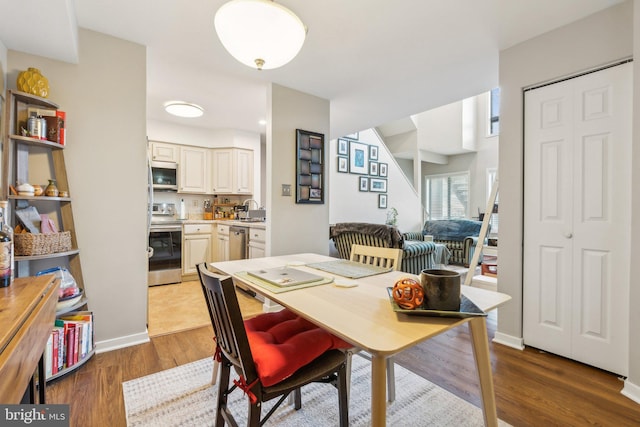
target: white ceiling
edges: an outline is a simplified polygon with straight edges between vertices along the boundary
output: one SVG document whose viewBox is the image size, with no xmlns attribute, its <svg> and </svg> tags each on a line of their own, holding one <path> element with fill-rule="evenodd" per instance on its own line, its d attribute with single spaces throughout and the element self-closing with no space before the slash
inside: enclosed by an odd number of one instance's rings
<svg viewBox="0 0 640 427">
<path fill-rule="evenodd" d="M 214 12 L 227 0 L 0 0 L 0 39 L 7 48 L 70 62 L 77 62 L 77 26 L 107 34 L 147 46 L 148 118 L 216 129 L 227 128 L 264 132 L 258 121 L 266 117 L 266 86 L 271 82 L 331 100 L 331 138 L 376 126 L 487 91 L 498 84 L 498 53 L 503 49 L 618 3 L 623 0 L 325 0 L 318 1 L 286 0 L 277 1 L 295 12 L 309 28 L 307 39 L 299 55 L 281 69 L 257 71 L 238 63 L 224 50 L 213 29 Z M 197 103 L 205 108 L 205 116 L 195 119 L 180 119 L 169 116 L 161 107 L 168 100 L 180 100 Z"/>
</svg>

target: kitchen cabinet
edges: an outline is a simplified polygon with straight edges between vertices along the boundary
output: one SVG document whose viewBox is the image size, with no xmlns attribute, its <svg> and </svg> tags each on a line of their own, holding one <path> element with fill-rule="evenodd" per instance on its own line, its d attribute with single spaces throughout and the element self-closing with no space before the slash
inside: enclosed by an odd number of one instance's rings
<svg viewBox="0 0 640 427">
<path fill-rule="evenodd" d="M 217 258 L 215 261 L 219 262 L 222 261 L 229 261 L 229 243 L 230 233 L 229 226 L 227 225 L 218 224 L 216 231 L 216 248 L 217 248 L 216 252 Z"/>
<path fill-rule="evenodd" d="M 234 188 L 237 194 L 253 194 L 253 150 L 237 149 L 233 149 L 233 165 L 235 170 L 233 171 L 234 181 Z"/>
<path fill-rule="evenodd" d="M 211 192 L 215 194 L 247 194 L 249 195 L 253 193 L 253 168 L 254 154 L 252 150 L 233 148 L 211 149 Z"/>
<path fill-rule="evenodd" d="M 173 162 L 178 163 L 180 159 L 180 145 L 162 142 L 151 141 L 151 160 L 156 161 Z"/>
<path fill-rule="evenodd" d="M 183 228 L 182 267 L 182 275 L 197 274 L 196 265 L 203 262 L 212 262 L 212 224 L 185 224 Z"/>
<path fill-rule="evenodd" d="M 184 193 L 189 193 L 206 194 L 209 186 L 207 161 L 209 149 L 206 148 L 187 146 L 180 147 L 179 176 L 179 192 Z"/>
<path fill-rule="evenodd" d="M 248 254 L 248 258 L 256 258 L 265 257 L 266 229 L 251 227 L 249 231 Z"/>
</svg>

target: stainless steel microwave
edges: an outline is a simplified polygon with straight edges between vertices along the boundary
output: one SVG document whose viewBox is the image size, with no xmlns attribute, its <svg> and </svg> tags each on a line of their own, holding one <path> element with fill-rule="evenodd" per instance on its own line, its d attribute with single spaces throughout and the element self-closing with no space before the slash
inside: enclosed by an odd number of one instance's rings
<svg viewBox="0 0 640 427">
<path fill-rule="evenodd" d="M 151 161 L 151 173 L 153 190 L 158 191 L 178 191 L 178 185 L 177 181 L 178 171 L 178 167 L 177 163 L 171 162 L 167 162 Z"/>
</svg>

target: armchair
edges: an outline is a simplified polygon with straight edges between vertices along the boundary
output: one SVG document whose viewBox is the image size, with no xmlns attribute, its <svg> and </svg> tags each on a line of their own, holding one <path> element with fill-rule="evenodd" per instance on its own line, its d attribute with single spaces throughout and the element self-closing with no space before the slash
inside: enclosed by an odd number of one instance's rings
<svg viewBox="0 0 640 427">
<path fill-rule="evenodd" d="M 340 257 L 344 259 L 350 259 L 351 253 L 351 248 L 353 244 L 391 248 L 398 248 L 403 250 L 400 270 L 406 272 L 414 274 L 420 274 L 421 270 L 435 267 L 436 261 L 436 244 L 432 242 L 424 242 L 420 236 L 420 240 L 406 240 L 401 232 L 394 226 L 366 223 L 357 223 L 338 223 L 330 226 L 330 237 L 333 241 Z"/>
<path fill-rule="evenodd" d="M 444 244 L 451 253 L 451 263 L 469 267 L 478 238 L 479 233 L 482 225 L 482 221 L 478 221 L 466 219 L 451 219 L 449 220 L 429 220 L 425 222 L 423 229 L 421 233 L 411 233 L 422 235 L 432 235 L 434 243 Z"/>
</svg>

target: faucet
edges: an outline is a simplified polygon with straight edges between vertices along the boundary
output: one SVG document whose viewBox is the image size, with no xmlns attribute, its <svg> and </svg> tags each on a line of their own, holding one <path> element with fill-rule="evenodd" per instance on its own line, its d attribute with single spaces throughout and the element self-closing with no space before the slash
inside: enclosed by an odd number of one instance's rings
<svg viewBox="0 0 640 427">
<path fill-rule="evenodd" d="M 256 205 L 255 206 L 257 210 L 259 207 L 259 205 L 257 201 L 253 199 L 247 199 L 243 201 L 243 206 L 248 204 L 246 203 L 248 202 L 252 202 Z M 250 210 L 250 207 L 249 208 Z"/>
</svg>

